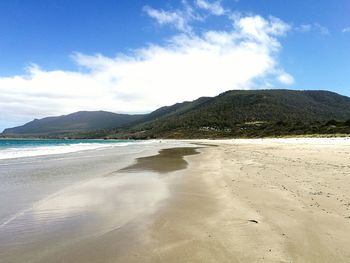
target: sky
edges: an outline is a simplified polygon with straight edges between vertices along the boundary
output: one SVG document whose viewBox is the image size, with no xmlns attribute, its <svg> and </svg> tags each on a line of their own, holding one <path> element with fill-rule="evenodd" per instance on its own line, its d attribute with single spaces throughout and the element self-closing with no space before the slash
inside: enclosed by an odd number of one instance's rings
<svg viewBox="0 0 350 263">
<path fill-rule="evenodd" d="M 1 0 L 0 5 L 0 131 L 5 128 L 20 125 L 33 119 L 66 114 L 81 110 L 103 110 L 121 113 L 146 113 L 163 106 L 204 96 L 214 96 L 228 90 L 241 89 L 268 89 L 272 88 L 330 90 L 350 97 L 350 0 L 295 0 L 291 1 L 273 0 L 186 0 L 175 1 L 159 0 L 139 1 L 107 0 L 101 1 L 93 0 Z"/>
</svg>

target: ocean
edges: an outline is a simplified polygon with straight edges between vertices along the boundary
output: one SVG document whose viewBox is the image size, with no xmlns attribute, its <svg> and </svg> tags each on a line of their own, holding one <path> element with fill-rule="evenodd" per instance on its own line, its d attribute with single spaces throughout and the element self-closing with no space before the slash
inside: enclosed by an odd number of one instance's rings
<svg viewBox="0 0 350 263">
<path fill-rule="evenodd" d="M 140 143 L 145 143 L 145 141 L 121 140 L 74 140 L 76 139 L 68 140 L 52 140 L 20 139 L 0 139 L 0 160 L 5 159 L 9 159 L 27 157 L 32 157 L 45 155 L 60 154 L 69 153 L 87 150 L 91 150 L 119 146 L 126 146 L 131 144 Z"/>
</svg>

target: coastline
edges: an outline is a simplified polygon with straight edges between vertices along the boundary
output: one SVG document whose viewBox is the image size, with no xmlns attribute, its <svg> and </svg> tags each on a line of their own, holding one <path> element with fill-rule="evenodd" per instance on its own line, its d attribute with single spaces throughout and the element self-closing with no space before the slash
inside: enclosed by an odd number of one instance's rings
<svg viewBox="0 0 350 263">
<path fill-rule="evenodd" d="M 10 139 L 8 140 L 2 140 L 0 146 L 0 161 L 6 159 L 14 159 L 21 158 L 45 156 L 54 155 L 67 154 L 86 151 L 91 151 L 114 147 L 121 147 L 129 145 L 136 145 L 151 144 L 158 141 L 152 140 L 135 141 L 133 140 L 112 140 L 88 139 L 81 140 L 79 139 L 70 140 L 56 139 Z"/>
<path fill-rule="evenodd" d="M 74 262 L 102 262 L 115 258 L 124 251 L 123 246 L 131 242 L 136 243 L 151 214 L 158 209 L 164 199 L 168 198 L 168 190 L 165 183 L 153 171 L 131 172 L 122 171 L 122 169 L 133 164 L 137 158 L 156 155 L 162 148 L 192 146 L 186 143 L 176 142 L 164 144 L 157 142 L 144 145 L 130 145 L 123 147 L 115 147 L 93 151 L 83 151 L 75 153 L 22 158 L 0 161 L 0 175 L 2 183 L 0 190 L 3 202 L 0 202 L 0 259 L 6 262 Z M 103 241 L 112 238 L 110 247 L 102 245 Z M 96 257 L 88 254 L 93 251 Z"/>
<path fill-rule="evenodd" d="M 105 149 L 93 154 L 84 152 L 69 154 L 76 158 L 57 160 L 57 156 L 41 157 L 54 170 L 69 165 L 63 172 L 74 170 L 78 178 L 73 188 L 59 193 L 55 202 L 49 202 L 39 208 L 51 209 L 66 200 L 74 205 L 67 207 L 77 213 L 59 220 L 68 220 L 58 231 L 59 240 L 51 239 L 54 233 L 47 232 L 45 237 L 50 241 L 38 251 L 36 246 L 31 246 L 15 259 L 11 261 L 10 249 L 1 256 L 9 262 L 16 262 L 22 257 L 26 257 L 27 262 L 105 262 L 109 260 L 116 262 L 330 262 L 348 262 L 350 258 L 348 234 L 350 230 L 350 193 L 349 139 L 294 139 L 206 140 L 165 140 L 149 145 L 140 152 L 132 152 L 124 159 L 112 149 Z M 74 231 L 77 236 L 71 236 L 64 231 L 77 227 Z M 81 196 L 90 197 L 86 203 L 80 203 Z M 78 227 L 82 223 L 86 229 L 81 233 Z M 6 244 L 8 250 L 8 243 L 0 238 L 0 246 Z M 33 172 L 42 164 L 32 165 Z M 91 213 L 95 213 L 95 219 L 89 217 Z M 64 178 L 62 185 L 69 186 Z M 86 178 L 87 171 L 92 174 Z M 82 213 L 84 220 L 78 218 Z M 78 210 L 79 206 L 85 209 Z"/>
</svg>

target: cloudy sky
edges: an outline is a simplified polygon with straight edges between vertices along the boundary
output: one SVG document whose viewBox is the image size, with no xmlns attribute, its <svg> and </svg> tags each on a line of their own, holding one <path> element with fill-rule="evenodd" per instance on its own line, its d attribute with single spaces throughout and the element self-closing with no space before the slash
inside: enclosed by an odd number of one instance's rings
<svg viewBox="0 0 350 263">
<path fill-rule="evenodd" d="M 145 113 L 162 106 L 206 96 L 213 96 L 230 89 L 288 88 L 293 89 L 326 89 L 350 96 L 350 2 L 346 0 L 296 0 L 292 1 L 244 0 L 122 1 L 56 0 L 3 0 L 0 4 L 0 129 L 22 124 L 35 118 L 66 114 L 80 110 L 104 110 L 122 113 Z"/>
</svg>

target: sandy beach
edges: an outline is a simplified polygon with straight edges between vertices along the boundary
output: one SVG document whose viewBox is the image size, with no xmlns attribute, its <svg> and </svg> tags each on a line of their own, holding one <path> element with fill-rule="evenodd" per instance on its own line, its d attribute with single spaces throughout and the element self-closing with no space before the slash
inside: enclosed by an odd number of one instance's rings
<svg viewBox="0 0 350 263">
<path fill-rule="evenodd" d="M 87 158 L 91 153 L 72 154 L 69 159 L 59 161 L 52 157 L 47 160 L 45 170 L 53 174 L 63 165 L 76 170 L 79 178 L 89 171 L 92 175 L 81 183 L 81 179 L 75 181 L 72 187 L 68 185 L 66 177 L 62 177 L 61 190 L 55 189 L 42 194 L 24 193 L 17 199 L 26 204 L 8 212 L 9 204 L 1 203 L 0 252 L 0 262 L 350 262 L 350 140 L 346 138 L 336 139 L 270 139 L 260 140 L 186 141 L 180 142 L 170 141 L 149 145 L 146 150 L 133 152 L 124 159 L 113 150 L 99 151 L 99 157 Z M 32 176 L 41 169 L 32 163 L 26 166 L 28 173 Z M 11 169 L 0 167 L 10 175 L 19 174 L 14 163 Z M 27 195 L 33 199 L 28 203 L 22 201 Z M 10 198 L 17 198 L 14 194 L 7 193 Z"/>
</svg>

